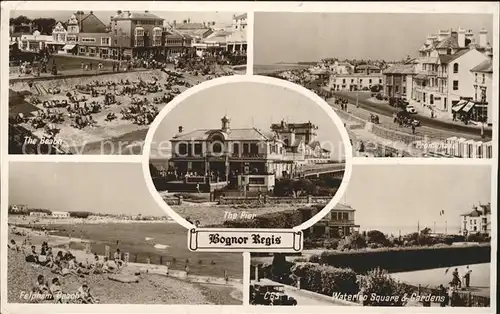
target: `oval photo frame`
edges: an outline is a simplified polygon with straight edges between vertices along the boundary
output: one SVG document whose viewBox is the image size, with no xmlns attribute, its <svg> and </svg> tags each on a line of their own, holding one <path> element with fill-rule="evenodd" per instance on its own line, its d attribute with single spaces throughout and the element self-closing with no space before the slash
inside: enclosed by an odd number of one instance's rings
<svg viewBox="0 0 500 314">
<path fill-rule="evenodd" d="M 151 125 L 147 133 L 143 148 L 143 158 L 142 163 L 144 178 L 147 186 L 151 194 L 162 210 L 179 224 L 189 230 L 194 229 L 195 225 L 189 222 L 181 216 L 166 203 L 156 189 L 150 174 L 150 167 L 151 146 L 155 134 L 161 123 L 171 110 L 193 95 L 206 89 L 221 85 L 235 83 L 256 83 L 272 85 L 290 90 L 301 94 L 316 104 L 319 105 L 330 118 L 337 128 L 341 137 L 344 147 L 345 166 L 342 181 L 337 191 L 330 201 L 315 215 L 300 225 L 289 230 L 298 232 L 309 228 L 315 224 L 328 214 L 335 206 L 344 194 L 351 176 L 353 152 L 348 133 L 342 121 L 329 104 L 315 93 L 299 85 L 283 80 L 266 76 L 250 75 L 235 75 L 218 78 L 203 82 L 187 90 L 176 97 L 162 109 Z M 261 228 L 254 230 L 263 231 L 270 231 L 275 229 L 267 229 Z M 228 228 L 228 230 L 237 230 L 232 228 Z M 206 230 L 211 230 L 208 228 L 202 228 Z"/>
</svg>

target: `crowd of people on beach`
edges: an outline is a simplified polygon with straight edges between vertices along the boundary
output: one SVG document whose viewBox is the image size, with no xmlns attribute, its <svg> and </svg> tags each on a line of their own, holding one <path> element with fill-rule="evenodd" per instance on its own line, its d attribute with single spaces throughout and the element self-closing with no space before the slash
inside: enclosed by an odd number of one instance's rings
<svg viewBox="0 0 500 314">
<path fill-rule="evenodd" d="M 114 253 L 113 259 L 106 257 L 101 257 L 95 254 L 92 260 L 78 261 L 76 257 L 68 250 L 59 250 L 55 254 L 53 247 L 50 247 L 47 242 L 43 242 L 39 251 L 35 245 L 30 245 L 30 240 L 26 237 L 20 246 L 13 238 L 8 245 L 8 249 L 18 253 L 23 254 L 25 262 L 31 265 L 35 268 L 48 268 L 54 275 L 53 280 L 47 281 L 43 275 L 39 275 L 31 292 L 42 295 L 44 300 L 50 300 L 56 303 L 66 303 L 70 302 L 83 303 L 98 303 L 99 299 L 93 295 L 88 284 L 84 281 L 76 292 L 72 294 L 77 296 L 71 299 L 64 296 L 70 294 L 64 291 L 61 286 L 60 277 L 64 277 L 85 278 L 90 275 L 114 274 L 119 273 L 125 264 L 119 249 Z"/>
</svg>

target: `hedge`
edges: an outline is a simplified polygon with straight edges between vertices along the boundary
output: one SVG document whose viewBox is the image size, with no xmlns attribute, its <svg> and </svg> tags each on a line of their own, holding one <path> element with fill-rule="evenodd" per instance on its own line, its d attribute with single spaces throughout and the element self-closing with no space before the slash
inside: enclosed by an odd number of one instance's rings
<svg viewBox="0 0 500 314">
<path fill-rule="evenodd" d="M 278 228 L 290 229 L 299 225 L 303 222 L 303 216 L 301 211 L 295 210 L 288 210 L 284 211 L 260 215 L 252 219 L 240 219 L 228 220 L 223 223 L 223 226 L 227 228 L 261 228 L 265 229 Z"/>
<path fill-rule="evenodd" d="M 291 269 L 292 277 L 297 285 L 297 279 L 300 278 L 300 288 L 330 296 L 335 292 L 344 293 L 351 295 L 358 294 L 359 290 L 356 273 L 351 269 L 345 268 L 343 269 L 325 265 L 321 265 L 313 263 L 296 263 Z"/>
<path fill-rule="evenodd" d="M 320 256 L 319 263 L 336 267 L 349 267 L 360 273 L 366 273 L 371 270 L 379 267 L 387 270 L 390 272 L 398 272 L 419 270 L 432 268 L 449 267 L 459 265 L 482 263 L 487 263 L 491 261 L 491 245 L 477 245 L 475 246 L 456 246 L 410 247 L 405 247 L 387 248 L 372 250 L 340 251 L 323 251 Z"/>
</svg>

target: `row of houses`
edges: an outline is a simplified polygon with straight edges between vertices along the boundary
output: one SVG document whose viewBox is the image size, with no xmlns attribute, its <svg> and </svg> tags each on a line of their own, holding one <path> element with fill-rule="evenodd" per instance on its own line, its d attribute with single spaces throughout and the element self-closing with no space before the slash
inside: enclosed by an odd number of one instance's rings
<svg viewBox="0 0 500 314">
<path fill-rule="evenodd" d="M 51 35 L 41 35 L 39 31 L 35 31 L 31 34 L 16 33 L 11 31 L 10 38 L 10 43 L 18 46 L 19 50 L 36 52 L 46 49 L 52 52 L 71 54 L 117 60 L 124 59 L 146 57 L 153 55 L 173 56 L 195 51 L 197 55 L 202 56 L 207 53 L 214 53 L 222 51 L 228 51 L 238 54 L 246 54 L 247 46 L 246 38 L 247 14 L 233 15 L 232 25 L 222 28 L 215 28 L 215 22 L 193 23 L 188 19 L 180 23 L 176 21 L 170 22 L 147 11 L 141 12 L 117 11 L 115 15 L 111 16 L 109 25 L 102 22 L 92 11 L 86 14 L 81 11 L 77 11 L 64 23 L 59 21 L 54 27 Z"/>
<path fill-rule="evenodd" d="M 459 28 L 458 31 L 448 30 L 441 30 L 438 35 L 429 35 L 426 41 L 419 50 L 419 57 L 400 64 L 395 65 L 383 71 L 384 94 L 389 97 L 403 97 L 422 104 L 438 112 L 447 114 L 451 117 L 456 113 L 467 114 L 472 121 L 492 123 L 492 101 L 493 53 L 492 48 L 487 40 L 487 31 L 483 29 L 479 31 L 479 39 L 476 43 L 472 30 L 466 30 Z"/>
<path fill-rule="evenodd" d="M 483 234 L 491 236 L 491 203 L 486 204 L 479 204 L 479 206 L 474 206 L 472 211 L 461 215 L 462 220 L 461 223 L 461 230 L 462 234 L 466 236 L 472 234 Z"/>
</svg>

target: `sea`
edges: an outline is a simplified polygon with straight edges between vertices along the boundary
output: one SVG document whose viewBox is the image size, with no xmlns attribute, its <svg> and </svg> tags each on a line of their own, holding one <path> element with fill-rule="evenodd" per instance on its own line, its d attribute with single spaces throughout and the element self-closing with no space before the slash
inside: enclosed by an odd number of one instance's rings
<svg viewBox="0 0 500 314">
<path fill-rule="evenodd" d="M 193 252 L 188 249 L 188 230 L 176 223 L 170 222 L 164 223 L 117 223 L 95 224 L 53 225 L 46 225 L 48 229 L 52 230 L 51 234 L 89 240 L 92 252 L 103 255 L 105 250 L 105 245 L 109 246 L 112 253 L 118 248 L 123 252 L 130 252 L 130 262 L 146 263 L 148 258 L 152 264 L 165 264 L 169 261 L 171 269 L 183 270 L 187 262 L 190 272 L 197 275 L 223 277 L 226 270 L 231 278 L 243 278 L 243 258 L 241 253 L 233 253 Z M 72 244 L 72 249 L 84 249 L 83 244 L 76 242 Z"/>
<path fill-rule="evenodd" d="M 306 64 L 288 63 L 277 63 L 279 64 L 261 65 L 254 65 L 254 69 L 253 70 L 255 75 L 262 74 L 268 74 L 280 71 L 290 70 L 301 69 L 305 69 L 311 66 Z"/>
</svg>

